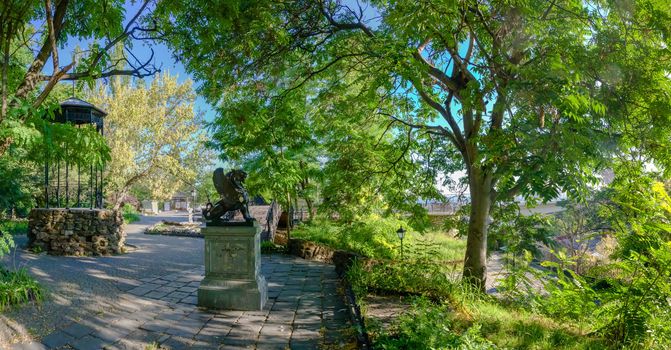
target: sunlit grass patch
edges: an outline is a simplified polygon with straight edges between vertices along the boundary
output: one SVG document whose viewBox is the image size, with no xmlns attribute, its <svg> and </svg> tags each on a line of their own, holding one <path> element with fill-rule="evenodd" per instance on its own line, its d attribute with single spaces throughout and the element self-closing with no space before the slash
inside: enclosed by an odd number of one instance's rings
<svg viewBox="0 0 671 350">
<path fill-rule="evenodd" d="M 292 232 L 292 237 L 309 240 L 317 243 L 321 243 L 330 247 L 354 252 L 373 259 L 401 259 L 401 242 L 396 232 L 401 226 L 407 231 L 403 241 L 404 259 L 411 260 L 462 261 L 465 250 L 465 240 L 453 238 L 439 231 L 433 231 L 422 233 L 414 231 L 402 220 L 392 217 L 384 218 L 378 215 L 371 215 L 356 222 L 345 224 L 323 219 L 317 219 L 308 224 L 302 225 Z"/>
<path fill-rule="evenodd" d="M 455 330 L 463 332 L 477 324 L 485 338 L 502 348 L 519 349 L 608 349 L 606 342 L 602 339 L 588 335 L 589 326 L 578 322 L 561 323 L 552 319 L 529 311 L 503 305 L 495 301 L 482 300 L 468 305 L 469 314 L 453 313 L 452 320 Z"/>
<path fill-rule="evenodd" d="M 467 309 L 459 311 L 455 309 L 451 302 L 432 302 L 424 298 L 417 298 L 407 313 L 400 316 L 390 328 L 384 331 L 377 329 L 372 330 L 375 349 L 527 349 L 531 350 L 572 349 L 608 349 L 604 340 L 585 334 L 581 325 L 571 324 L 560 324 L 551 319 L 521 310 L 505 307 L 485 298 L 467 303 Z"/>
</svg>

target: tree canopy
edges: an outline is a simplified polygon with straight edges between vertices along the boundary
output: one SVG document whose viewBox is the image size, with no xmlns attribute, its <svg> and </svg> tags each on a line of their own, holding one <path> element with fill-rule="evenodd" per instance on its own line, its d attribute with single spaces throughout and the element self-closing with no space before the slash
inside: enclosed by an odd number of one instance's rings
<svg viewBox="0 0 671 350">
<path fill-rule="evenodd" d="M 430 145 L 414 156 L 404 153 L 407 160 L 429 160 L 432 154 L 440 154 L 444 163 L 436 169 L 448 172 L 460 168 L 466 172 L 470 193 L 471 207 L 464 277 L 484 286 L 488 217 L 493 202 L 510 200 L 514 195 L 550 199 L 562 192 L 582 198 L 586 185 L 598 181 L 594 173 L 618 152 L 651 150 L 659 164 L 667 163 L 658 141 L 668 142 L 668 40 L 671 10 L 665 1 L 651 0 L 633 2 L 592 0 L 520 1 L 396 1 L 361 2 L 323 1 L 241 1 L 224 4 L 217 12 L 205 1 L 164 1 L 157 9 L 162 25 L 171 29 L 170 43 L 201 85 L 200 92 L 217 106 L 229 96 L 253 96 L 256 104 L 264 108 L 299 95 L 322 117 L 305 116 L 313 122 L 331 128 L 333 123 L 368 130 L 389 123 L 396 150 L 411 150 L 403 145 L 419 140 Z M 340 144 L 343 157 L 366 152 L 349 138 Z M 645 128 L 657 137 L 642 137 L 634 128 Z M 246 128 L 244 119 L 233 128 Z M 224 108 L 221 113 L 226 119 L 231 110 Z M 375 117 L 377 124 L 363 122 Z"/>
<path fill-rule="evenodd" d="M 110 148 L 110 159 L 107 164 L 106 189 L 115 199 L 115 209 L 119 206 L 131 189 L 141 187 L 147 189 L 148 195 L 156 199 L 169 199 L 178 189 L 194 182 L 196 175 L 196 169 L 208 163 L 204 158 L 208 153 L 203 151 L 205 136 L 202 117 L 194 108 L 195 95 L 190 80 L 179 84 L 177 77 L 162 73 L 149 83 L 140 80 L 134 83 L 127 79 L 116 77 L 109 85 L 99 84 L 89 93 L 88 100 L 109 112 L 105 118 L 107 143 Z"/>
<path fill-rule="evenodd" d="M 465 169 L 470 192 L 471 208 L 464 276 L 483 286 L 486 260 L 487 220 L 493 202 L 509 200 L 515 195 L 551 199 L 563 191 L 580 198 L 587 184 L 597 182 L 593 171 L 603 166 L 617 147 L 642 146 L 640 137 L 668 140 L 668 106 L 667 49 L 669 6 L 663 1 L 622 2 L 569 0 L 543 1 L 396 1 L 347 2 L 335 1 L 238 1 L 217 10 L 206 1 L 162 2 L 157 10 L 165 26 L 171 28 L 170 44 L 201 84 L 200 92 L 218 106 L 229 96 L 251 96 L 263 108 L 300 95 L 317 113 L 304 116 L 319 125 L 347 124 L 356 129 L 365 125 L 390 123 L 396 149 L 411 150 L 403 144 L 421 140 L 432 145 L 411 158 L 427 160 L 433 154 L 447 154 L 438 170 Z M 355 147 L 360 154 L 368 148 L 346 138 L 339 147 Z M 630 128 L 640 122 L 645 129 L 632 132 Z M 247 119 L 230 127 L 245 128 Z M 651 93 L 656 97 L 652 101 L 642 100 Z M 222 115 L 232 112 L 224 105 Z"/>
</svg>

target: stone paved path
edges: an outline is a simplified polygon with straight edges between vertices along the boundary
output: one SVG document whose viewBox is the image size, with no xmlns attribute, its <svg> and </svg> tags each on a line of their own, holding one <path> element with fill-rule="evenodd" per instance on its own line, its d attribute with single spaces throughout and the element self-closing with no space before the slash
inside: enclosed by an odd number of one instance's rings
<svg viewBox="0 0 671 350">
<path fill-rule="evenodd" d="M 88 290 L 86 296 L 64 304 L 60 297 L 69 293 L 68 289 L 59 290 L 59 285 L 55 284 L 54 299 L 45 303 L 44 308 L 27 307 L 23 312 L 10 313 L 4 323 L 0 319 L 0 336 L 11 333 L 1 329 L 13 323 L 26 328 L 37 336 L 19 338 L 19 342 L 4 346 L 14 349 L 141 349 L 149 348 L 180 349 L 294 349 L 342 348 L 352 340 L 346 307 L 337 291 L 338 287 L 337 277 L 333 266 L 304 260 L 296 257 L 280 255 L 262 256 L 262 271 L 268 282 L 269 300 L 264 310 L 247 312 L 232 311 L 210 312 L 196 307 L 196 291 L 203 274 L 203 265 L 191 264 L 190 259 L 199 252 L 191 252 L 182 257 L 178 255 L 155 255 L 156 261 L 141 261 L 150 264 L 178 264 L 181 268 L 148 269 L 139 275 L 126 267 L 139 264 L 121 260 L 116 268 L 113 263 L 105 269 L 115 270 L 104 275 L 114 283 L 88 286 L 83 281 L 100 276 L 101 272 L 94 257 L 79 260 L 85 268 L 76 271 L 80 276 L 72 277 L 74 281 L 82 281 L 81 287 Z M 142 244 L 168 244 L 175 238 L 174 244 L 198 242 L 194 247 L 202 246 L 203 240 L 195 238 L 161 237 L 144 235 Z M 31 322 L 39 323 L 41 310 L 46 312 L 44 324 L 50 330 L 43 334 L 31 328 Z M 34 269 L 38 278 L 48 281 L 55 277 L 47 273 L 48 278 L 39 275 L 49 267 L 35 263 L 40 267 Z M 116 258 L 133 259 L 133 252 Z M 46 259 L 70 259 L 54 257 L 39 256 Z M 99 265 L 110 265 L 107 260 Z M 66 315 L 52 315 L 58 312 Z"/>
</svg>

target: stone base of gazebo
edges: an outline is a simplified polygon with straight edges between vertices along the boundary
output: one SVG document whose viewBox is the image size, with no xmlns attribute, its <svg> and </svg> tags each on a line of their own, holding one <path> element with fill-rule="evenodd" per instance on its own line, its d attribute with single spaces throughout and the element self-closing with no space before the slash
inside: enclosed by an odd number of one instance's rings
<svg viewBox="0 0 671 350">
<path fill-rule="evenodd" d="M 36 208 L 31 211 L 29 217 L 28 240 L 28 247 L 35 251 L 44 251 L 53 255 L 72 255 L 76 256 L 91 255 L 106 255 L 123 253 L 124 249 L 125 233 L 122 228 L 123 220 L 121 213 L 115 210 L 72 208 L 68 209 L 62 208 Z"/>
</svg>

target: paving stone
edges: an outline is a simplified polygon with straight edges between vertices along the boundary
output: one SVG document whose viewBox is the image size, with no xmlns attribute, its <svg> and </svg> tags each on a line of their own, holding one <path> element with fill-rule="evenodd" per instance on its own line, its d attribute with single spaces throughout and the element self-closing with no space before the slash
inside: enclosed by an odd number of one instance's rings
<svg viewBox="0 0 671 350">
<path fill-rule="evenodd" d="M 165 297 L 168 293 L 169 292 L 152 291 L 144 295 L 146 297 L 155 299 L 159 299 Z"/>
<path fill-rule="evenodd" d="M 42 338 L 41 342 L 49 348 L 58 348 L 63 346 L 75 340 L 72 336 L 64 332 L 60 331 L 56 331 Z"/>
<path fill-rule="evenodd" d="M 352 339 L 340 332 L 349 328 L 348 311 L 336 289 L 338 281 L 333 266 L 316 263 L 288 256 L 263 256 L 262 267 L 268 281 L 268 292 L 270 299 L 263 311 L 221 311 L 211 312 L 197 307 L 197 288 L 203 277 L 202 267 L 162 276 L 156 276 L 135 280 L 136 277 L 116 283 L 119 288 L 127 288 L 128 292 L 120 296 L 118 303 L 104 306 L 114 310 L 103 315 L 92 316 L 89 320 L 96 326 L 78 323 L 73 324 L 42 339 L 46 348 L 62 347 L 75 342 L 81 348 L 130 349 L 144 349 L 147 345 L 160 343 L 164 349 L 219 349 L 315 349 L 324 341 L 336 346 L 350 344 Z M 139 297 L 133 294 L 145 294 Z"/>
<path fill-rule="evenodd" d="M 165 285 L 167 286 L 163 286 L 155 289 L 157 290 L 154 291 L 159 292 L 165 292 L 169 294 L 170 293 L 174 292 L 177 288 L 176 287 L 172 287 Z"/>
<path fill-rule="evenodd" d="M 302 329 L 294 329 L 291 336 L 292 342 L 300 340 L 311 340 L 317 342 L 321 339 L 321 335 L 319 329 L 314 330 Z"/>
<path fill-rule="evenodd" d="M 47 350 L 48 348 L 43 344 L 35 342 L 29 342 L 31 343 L 21 344 L 16 344 L 12 345 L 11 349 L 14 350 Z"/>
<path fill-rule="evenodd" d="M 222 341 L 222 345 L 224 345 L 223 349 L 227 349 L 231 346 L 237 346 L 245 348 L 253 348 L 256 342 L 256 338 L 254 335 L 243 333 L 233 333 L 235 334 L 230 334 Z"/>
<path fill-rule="evenodd" d="M 167 295 L 167 298 L 173 298 L 178 299 L 178 300 L 186 297 L 189 296 L 190 293 L 175 291 Z"/>
<path fill-rule="evenodd" d="M 288 341 L 282 341 L 282 339 L 272 338 L 274 339 L 259 338 L 256 344 L 256 350 L 283 350 L 290 349 Z"/>
<path fill-rule="evenodd" d="M 98 350 L 103 348 L 104 346 L 109 344 L 109 342 L 96 337 L 89 335 L 88 335 L 76 340 L 70 344 L 74 349 L 79 350 Z"/>
<path fill-rule="evenodd" d="M 214 317 L 214 314 L 209 312 L 204 312 L 200 310 L 197 309 L 187 315 L 186 317 L 193 320 L 197 320 L 202 322 L 204 323 L 208 321 Z"/>
<path fill-rule="evenodd" d="M 291 350 L 318 350 L 319 348 L 318 342 L 313 341 L 309 340 L 294 340 L 292 339 L 291 343 L 290 341 L 290 346 Z"/>
<path fill-rule="evenodd" d="M 155 332 L 163 332 L 163 331 L 171 326 L 171 322 L 167 320 L 161 320 L 155 319 L 153 320 L 147 321 L 146 323 L 142 324 L 139 328 L 146 331 Z"/>
<path fill-rule="evenodd" d="M 94 331 L 94 329 L 88 326 L 82 324 L 76 323 L 74 323 L 62 329 L 62 331 L 74 337 L 75 338 L 80 338 L 84 336 L 89 334 Z"/>
<path fill-rule="evenodd" d="M 194 324 L 190 323 L 188 324 L 176 323 L 164 329 L 164 332 L 171 335 L 189 338 L 193 338 L 197 334 L 198 334 L 203 325 L 202 323 Z"/>
<path fill-rule="evenodd" d="M 269 323 L 265 323 L 261 329 L 259 337 L 270 336 L 290 336 L 293 330 L 292 325 L 285 324 Z"/>
<path fill-rule="evenodd" d="M 102 349 L 109 350 L 135 350 L 144 349 L 148 344 L 143 342 L 132 340 L 127 339 L 123 339 L 113 344 L 105 345 Z"/>
<path fill-rule="evenodd" d="M 141 323 L 140 321 L 133 319 L 129 318 L 125 318 L 117 321 L 113 323 L 114 327 L 120 329 L 128 330 L 131 331 L 139 327 Z"/>
<path fill-rule="evenodd" d="M 178 350 L 189 349 L 190 349 L 190 346 L 191 340 L 187 338 L 178 336 L 172 336 L 167 340 L 163 342 L 160 343 L 162 349 Z"/>
</svg>

